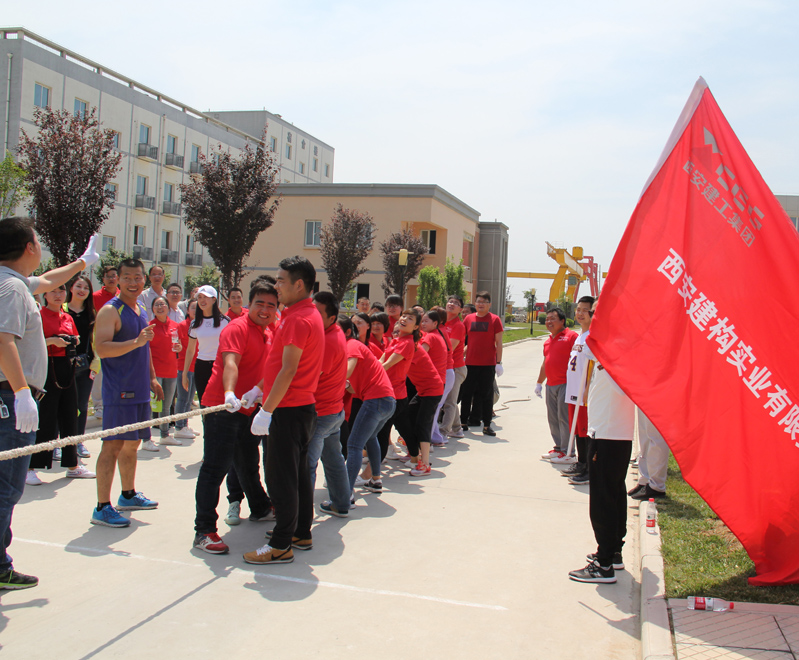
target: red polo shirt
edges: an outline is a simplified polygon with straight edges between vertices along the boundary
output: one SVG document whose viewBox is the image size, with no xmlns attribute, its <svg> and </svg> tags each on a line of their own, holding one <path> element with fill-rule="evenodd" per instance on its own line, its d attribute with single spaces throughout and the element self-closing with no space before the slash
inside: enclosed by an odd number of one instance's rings
<svg viewBox="0 0 799 660">
<path fill-rule="evenodd" d="M 428 354 L 443 382 L 446 378 L 446 371 L 448 367 L 448 356 L 452 352 L 447 350 L 444 338 L 436 330 L 431 333 L 425 333 L 421 339 L 420 344 L 428 346 Z"/>
<path fill-rule="evenodd" d="M 177 359 L 175 359 L 176 353 L 172 348 L 172 343 L 171 330 L 178 330 L 178 324 L 168 318 L 164 324 L 156 319 L 152 320 L 149 325 L 153 327 L 154 337 L 150 344 L 150 350 L 154 369 L 157 377 L 162 378 L 176 378 L 178 369 Z"/>
<path fill-rule="evenodd" d="M 189 338 L 188 337 L 189 326 L 192 321 L 188 316 L 185 320 L 178 324 L 178 331 L 181 344 L 181 352 L 177 354 L 177 369 L 180 371 L 184 370 L 185 358 L 188 347 Z M 193 374 L 200 343 L 196 343 L 193 357 L 190 365 L 189 372 Z"/>
<path fill-rule="evenodd" d="M 568 328 L 565 328 L 555 336 L 550 336 L 545 340 L 543 348 L 545 363 L 545 373 L 548 386 L 553 386 L 562 385 L 566 383 L 568 365 L 572 348 L 574 343 L 579 335 L 574 331 Z"/>
<path fill-rule="evenodd" d="M 427 352 L 422 349 L 416 351 L 414 356 L 408 373 L 408 377 L 417 389 L 418 395 L 423 397 L 432 396 L 439 396 L 443 395 L 444 389 L 444 384 Z"/>
<path fill-rule="evenodd" d="M 242 307 L 242 312 L 237 314 L 232 308 L 229 308 L 225 314 L 232 320 L 248 314 L 248 307 Z"/>
<path fill-rule="evenodd" d="M 268 351 L 267 335 L 264 327 L 257 325 L 247 315 L 238 318 L 226 325 L 220 335 L 217 356 L 214 362 L 212 373 L 202 399 L 202 404 L 207 407 L 224 404 L 225 394 L 222 379 L 224 368 L 224 353 L 234 353 L 241 356 L 238 366 L 238 376 L 234 390 L 236 397 L 240 398 L 260 381 L 265 357 Z M 251 408 L 239 410 L 244 414 L 252 415 L 260 406 L 252 406 Z"/>
<path fill-rule="evenodd" d="M 316 411 L 318 417 L 339 414 L 343 409 L 343 403 L 346 385 L 347 359 L 347 341 L 341 328 L 335 322 L 326 329 L 324 337 L 325 343 L 322 370 L 316 392 Z"/>
<path fill-rule="evenodd" d="M 465 364 L 475 366 L 494 366 L 496 362 L 496 353 L 495 338 L 496 334 L 504 331 L 501 320 L 496 315 L 489 313 L 481 318 L 475 313 L 467 316 L 463 321 L 468 340 L 465 358 Z"/>
<path fill-rule="evenodd" d="M 453 349 L 453 368 L 456 369 L 465 366 L 464 354 L 466 330 L 464 325 L 459 317 L 454 317 L 451 321 L 447 321 L 442 327 L 449 337 L 451 342 L 456 340 L 460 343 Z"/>
<path fill-rule="evenodd" d="M 112 294 L 107 291 L 103 286 L 101 289 L 93 293 L 93 300 L 95 308 L 97 311 L 110 300 L 116 297 L 116 293 Z"/>
<path fill-rule="evenodd" d="M 407 397 L 406 377 L 416 350 L 412 335 L 405 335 L 398 338 L 390 344 L 385 353 L 385 362 L 395 353 L 400 355 L 404 358 L 398 363 L 389 368 L 387 372 L 393 388 L 395 399 L 400 400 Z"/>
<path fill-rule="evenodd" d="M 347 342 L 347 359 L 356 358 L 358 362 L 349 380 L 355 396 L 363 401 L 386 397 L 394 397 L 394 390 L 387 374 L 381 363 L 377 360 L 369 349 L 360 341 L 352 339 Z"/>
<path fill-rule="evenodd" d="M 78 332 L 71 315 L 65 312 L 56 313 L 45 307 L 43 307 L 39 310 L 42 321 L 42 325 L 44 337 L 47 338 L 57 335 L 65 335 L 78 336 Z M 48 344 L 47 349 L 48 356 L 66 356 L 66 349 Z"/>
<path fill-rule="evenodd" d="M 263 374 L 264 384 L 264 400 L 268 394 L 268 389 L 274 382 L 282 367 L 283 351 L 285 346 L 292 345 L 303 350 L 296 373 L 285 395 L 277 407 L 295 407 L 313 404 L 321 370 L 324 348 L 324 328 L 320 314 L 309 297 L 284 309 L 279 327 L 275 333 L 272 346 L 264 366 Z"/>
</svg>

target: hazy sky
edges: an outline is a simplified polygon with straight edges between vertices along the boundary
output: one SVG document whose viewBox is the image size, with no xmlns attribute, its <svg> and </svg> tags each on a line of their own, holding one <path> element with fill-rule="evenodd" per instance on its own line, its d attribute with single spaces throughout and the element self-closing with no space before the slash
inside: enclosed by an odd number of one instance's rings
<svg viewBox="0 0 799 660">
<path fill-rule="evenodd" d="M 436 183 L 481 213 L 483 221 L 499 220 L 510 227 L 509 270 L 555 271 L 555 263 L 546 257 L 545 240 L 567 247 L 580 245 L 606 269 L 641 191 L 698 76 L 703 76 L 745 148 L 775 193 L 799 193 L 799 133 L 796 120 L 799 92 L 799 48 L 796 44 L 799 10 L 797 0 L 655 1 L 484 2 L 266 1 L 113 3 L 85 1 L 78 5 L 46 0 L 22 4 L 3 1 L 0 24 L 22 26 L 200 110 L 268 109 L 336 148 L 336 182 Z M 550 283 L 511 280 L 516 301 L 530 284 L 546 292 Z"/>
</svg>

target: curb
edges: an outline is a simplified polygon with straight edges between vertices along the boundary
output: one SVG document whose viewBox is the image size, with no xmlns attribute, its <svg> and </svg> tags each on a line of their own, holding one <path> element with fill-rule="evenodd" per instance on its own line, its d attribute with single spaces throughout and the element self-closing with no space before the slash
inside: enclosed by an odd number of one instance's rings
<svg viewBox="0 0 799 660">
<path fill-rule="evenodd" d="M 647 501 L 642 501 L 639 506 L 639 547 L 641 578 L 641 647 L 643 660 L 676 660 L 667 603 L 665 595 L 665 580 L 661 546 L 660 529 L 657 525 L 655 534 L 648 534 L 646 524 L 646 509 Z"/>
</svg>

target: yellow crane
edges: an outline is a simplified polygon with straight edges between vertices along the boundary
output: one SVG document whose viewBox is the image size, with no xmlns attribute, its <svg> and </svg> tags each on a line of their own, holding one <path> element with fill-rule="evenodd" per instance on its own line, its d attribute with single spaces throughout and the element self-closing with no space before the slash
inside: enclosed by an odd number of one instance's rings
<svg viewBox="0 0 799 660">
<path fill-rule="evenodd" d="M 559 267 L 557 273 L 516 272 L 507 272 L 507 278 L 544 279 L 553 280 L 549 296 L 549 301 L 556 301 L 564 291 L 573 299 L 576 290 L 580 283 L 586 280 L 587 276 L 583 267 L 579 262 L 584 256 L 582 247 L 573 247 L 571 254 L 564 248 L 557 248 L 547 242 L 547 255 L 558 263 Z"/>
</svg>

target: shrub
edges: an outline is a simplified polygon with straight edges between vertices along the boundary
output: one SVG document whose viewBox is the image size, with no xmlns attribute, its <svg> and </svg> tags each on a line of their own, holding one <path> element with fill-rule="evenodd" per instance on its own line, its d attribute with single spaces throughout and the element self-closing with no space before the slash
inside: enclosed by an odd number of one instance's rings
<svg viewBox="0 0 799 660">
<path fill-rule="evenodd" d="M 541 325 L 545 325 L 546 315 L 545 313 L 539 313 L 538 316 L 537 322 Z"/>
</svg>

